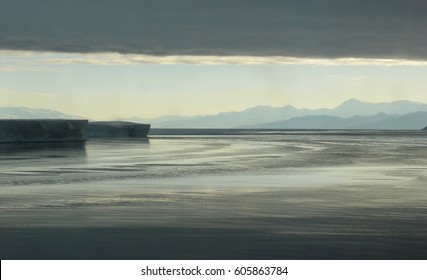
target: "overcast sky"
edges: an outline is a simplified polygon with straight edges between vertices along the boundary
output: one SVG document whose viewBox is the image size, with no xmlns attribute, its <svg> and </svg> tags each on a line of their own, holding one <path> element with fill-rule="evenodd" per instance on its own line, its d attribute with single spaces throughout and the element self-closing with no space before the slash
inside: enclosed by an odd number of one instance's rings
<svg viewBox="0 0 427 280">
<path fill-rule="evenodd" d="M 427 102 L 425 91 L 427 72 L 427 1 L 415 0 L 256 0 L 151 0 L 0 0 L 0 104 L 49 108 L 86 117 L 103 119 L 129 116 L 150 117 L 166 114 L 192 115 L 242 109 L 258 105 L 282 106 L 292 104 L 301 107 L 332 107 L 351 97 L 377 102 L 404 99 Z M 96 111 L 90 104 L 97 104 Z"/>
<path fill-rule="evenodd" d="M 0 5 L 0 47 L 10 49 L 91 52 L 115 51 L 124 53 L 169 54 L 264 55 L 276 55 L 306 57 L 360 57 L 427 58 L 427 1 L 420 0 L 234 0 L 33 0 L 1 0 Z"/>
</svg>

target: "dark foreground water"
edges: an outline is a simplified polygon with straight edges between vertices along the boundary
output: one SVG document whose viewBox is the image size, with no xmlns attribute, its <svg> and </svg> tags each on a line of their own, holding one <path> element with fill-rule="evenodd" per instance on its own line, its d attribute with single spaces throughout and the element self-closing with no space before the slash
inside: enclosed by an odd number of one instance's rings
<svg viewBox="0 0 427 280">
<path fill-rule="evenodd" d="M 170 131 L 154 130 L 149 140 L 92 140 L 83 145 L 39 146 L 0 146 L 0 259 L 427 259 L 427 132 L 355 131 L 240 131 L 236 130 Z"/>
</svg>

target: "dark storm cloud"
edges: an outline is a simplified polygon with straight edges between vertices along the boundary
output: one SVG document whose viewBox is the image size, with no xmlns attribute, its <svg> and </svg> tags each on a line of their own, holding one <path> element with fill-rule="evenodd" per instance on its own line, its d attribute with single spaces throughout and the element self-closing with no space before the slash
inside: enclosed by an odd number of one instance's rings
<svg viewBox="0 0 427 280">
<path fill-rule="evenodd" d="M 164 55 L 249 55 L 262 56 L 279 55 L 301 57 L 350 57 L 427 59 L 427 1 L 422 0 L 241 0 L 43 0 L 0 0 L 0 49 L 25 50 L 40 50 L 70 52 L 112 52 Z"/>
</svg>

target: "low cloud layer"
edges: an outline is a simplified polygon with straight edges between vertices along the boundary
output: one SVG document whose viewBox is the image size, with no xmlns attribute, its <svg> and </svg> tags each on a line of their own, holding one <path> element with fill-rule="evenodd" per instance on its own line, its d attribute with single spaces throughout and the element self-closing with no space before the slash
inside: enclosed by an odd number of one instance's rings
<svg viewBox="0 0 427 280">
<path fill-rule="evenodd" d="M 427 60 L 427 1 L 421 0 L 251 0 L 120 0 L 1 0 L 0 5 L 0 49 L 89 53 L 94 52 L 108 52 L 168 56 L 280 56 L 306 58 L 342 58 L 346 57 L 367 58 Z"/>
<path fill-rule="evenodd" d="M 305 58 L 278 56 L 220 56 L 212 55 L 208 56 L 192 55 L 174 55 L 162 56 L 139 54 L 97 53 L 68 53 L 21 51 L 8 51 L 0 50 L 0 72 L 45 71 L 53 71 L 51 67 L 55 65 L 80 64 L 105 66 L 114 65 L 164 64 L 180 64 L 213 65 L 225 64 L 232 65 L 296 65 L 331 66 L 381 66 L 385 67 L 392 66 L 427 66 L 427 60 L 389 59 L 367 58 Z"/>
</svg>

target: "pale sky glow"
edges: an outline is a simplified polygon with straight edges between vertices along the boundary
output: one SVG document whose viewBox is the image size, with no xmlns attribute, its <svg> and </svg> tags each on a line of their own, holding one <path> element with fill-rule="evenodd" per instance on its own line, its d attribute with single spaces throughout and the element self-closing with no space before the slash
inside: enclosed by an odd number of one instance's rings
<svg viewBox="0 0 427 280">
<path fill-rule="evenodd" d="M 289 104 L 301 108 L 332 108 L 351 98 L 369 102 L 386 102 L 404 99 L 427 103 L 427 35 L 427 2 L 423 0 L 303 0 L 270 0 L 264 1 L 232 0 L 101 0 L 97 1 L 1 0 L 0 5 L 0 105 L 10 105 L 57 110 L 67 114 L 93 119 L 138 118 L 152 118 L 164 115 L 201 115 L 240 110 L 260 105 L 281 107 Z"/>
<path fill-rule="evenodd" d="M 238 111 L 258 105 L 267 105 L 279 107 L 290 104 L 297 107 L 316 108 L 331 108 L 350 98 L 354 98 L 371 102 L 385 102 L 404 99 L 427 103 L 427 95 L 425 91 L 427 87 L 427 62 L 422 60 L 388 59 L 363 59 L 349 58 L 325 59 L 278 57 L 222 56 L 158 56 L 110 53 L 74 54 L 48 52 L 18 51 L 0 51 L 0 106 L 20 106 L 58 110 L 64 113 L 92 119 L 109 119 L 131 117 L 151 118 L 167 114 L 190 115 L 213 114 L 225 111 Z"/>
<path fill-rule="evenodd" d="M 26 66 L 28 70 L 35 66 L 44 67 L 50 64 L 79 64 L 102 65 L 122 65 L 155 64 L 185 64 L 208 65 L 234 64 L 239 65 L 301 65 L 334 66 L 427 66 L 427 61 L 423 60 L 395 59 L 355 58 L 306 58 L 275 56 L 206 56 L 194 55 L 181 55 L 159 56 L 136 54 L 104 53 L 61 53 L 45 52 L 23 51 L 0 50 L 0 58 L 3 64 L 0 71 L 12 71 L 16 68 Z"/>
</svg>

